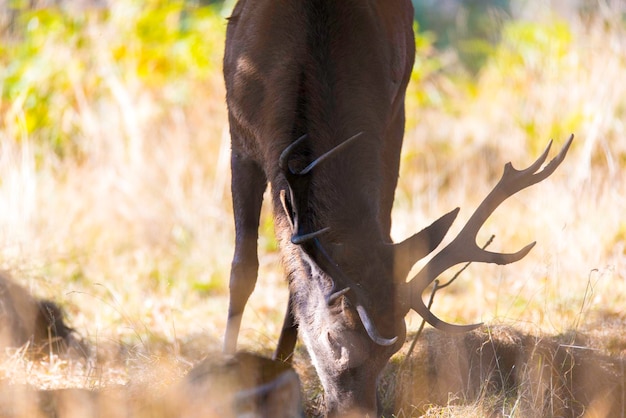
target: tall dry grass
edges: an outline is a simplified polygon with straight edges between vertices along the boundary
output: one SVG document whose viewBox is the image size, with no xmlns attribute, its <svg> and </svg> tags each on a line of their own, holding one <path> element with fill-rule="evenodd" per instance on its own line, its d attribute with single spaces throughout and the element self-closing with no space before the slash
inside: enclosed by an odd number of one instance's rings
<svg viewBox="0 0 626 418">
<path fill-rule="evenodd" d="M 132 61 L 138 46 L 123 36 L 139 12 L 126 2 L 115 2 L 106 19 L 89 14 L 80 35 L 92 48 L 81 48 L 61 37 L 45 39 L 32 65 L 32 88 L 46 89 L 51 79 L 37 74 L 57 61 L 68 67 L 62 91 L 49 91 L 46 97 L 62 109 L 50 123 L 78 150 L 73 156 L 61 156 L 48 146 L 52 130 L 28 126 L 30 90 L 13 97 L 0 94 L 0 265 L 39 296 L 52 297 L 64 305 L 73 326 L 95 346 L 116 353 L 121 342 L 128 363 L 73 364 L 57 358 L 34 365 L 16 351 L 7 356 L 2 373 L 3 377 L 44 387 L 73 384 L 94 387 L 135 379 L 163 378 L 163 370 L 179 375 L 195 359 L 218 348 L 226 320 L 228 275 L 234 235 L 229 190 L 229 140 L 220 63 L 225 24 L 216 14 L 202 21 L 208 44 L 205 73 L 179 71 L 173 78 L 159 77 L 159 68 Z M 626 144 L 624 123 L 626 115 L 626 35 L 623 22 L 608 12 L 589 22 L 546 14 L 506 26 L 502 41 L 475 80 L 456 71 L 455 59 L 424 47 L 408 96 L 407 129 L 394 214 L 393 237 L 400 240 L 457 205 L 463 209 L 450 234 L 454 234 L 497 180 L 505 161 L 521 168 L 531 163 L 552 136 L 556 153 L 571 131 L 577 136 L 569 157 L 551 178 L 507 201 L 484 226 L 478 241 L 497 235 L 491 250 L 514 251 L 534 240 L 539 243 L 525 260 L 508 267 L 472 265 L 452 287 L 437 296 L 433 311 L 450 321 L 504 323 L 523 329 L 551 333 L 600 326 L 607 317 L 623 319 L 626 294 Z M 268 353 L 277 341 L 287 295 L 272 230 L 271 214 L 265 207 L 262 220 L 260 280 L 244 315 L 241 347 Z M 410 332 L 418 329 L 420 318 L 411 315 L 407 320 Z M 441 60 L 442 69 L 427 71 L 430 60 Z M 123 45 L 129 50 L 122 56 L 112 45 Z M 157 52 L 165 63 L 172 50 Z M 163 25 L 178 24 L 165 18 Z M 158 364 L 162 374 L 149 367 Z"/>
</svg>

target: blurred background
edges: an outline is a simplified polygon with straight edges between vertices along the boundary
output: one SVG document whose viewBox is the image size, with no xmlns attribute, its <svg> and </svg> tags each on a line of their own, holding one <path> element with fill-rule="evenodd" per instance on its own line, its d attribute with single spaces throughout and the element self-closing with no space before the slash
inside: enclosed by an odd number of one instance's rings
<svg viewBox="0 0 626 418">
<path fill-rule="evenodd" d="M 56 299 L 66 310 L 71 324 L 94 345 L 116 342 L 149 357 L 160 352 L 185 356 L 192 346 L 200 353 L 219 348 L 226 320 L 229 269 L 234 243 L 229 170 L 229 138 L 221 68 L 226 20 L 233 2 L 140 0 L 28 1 L 0 1 L 0 266 L 38 296 Z M 553 156 L 572 132 L 577 136 L 567 159 L 551 178 L 507 201 L 480 231 L 479 246 L 495 233 L 491 250 L 512 252 L 535 240 L 539 243 L 523 261 L 507 267 L 472 265 L 451 288 L 437 295 L 433 310 L 447 321 L 503 323 L 547 334 L 607 325 L 624 320 L 626 295 L 626 1 L 414 0 L 417 56 L 407 96 L 407 126 L 394 213 L 393 238 L 399 241 L 456 206 L 463 208 L 451 233 L 455 233 L 497 181 L 507 161 L 519 168 L 529 165 L 553 138 Z M 264 207 L 259 244 L 261 259 L 260 280 L 245 313 L 240 341 L 243 348 L 271 352 L 276 342 L 288 297 L 268 206 Z M 407 319 L 410 331 L 418 328 L 419 317 Z"/>
</svg>

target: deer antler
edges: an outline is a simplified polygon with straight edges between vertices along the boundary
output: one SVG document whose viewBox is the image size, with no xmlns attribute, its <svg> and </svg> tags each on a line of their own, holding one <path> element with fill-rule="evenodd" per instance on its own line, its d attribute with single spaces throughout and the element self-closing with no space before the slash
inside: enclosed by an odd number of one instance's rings
<svg viewBox="0 0 626 418">
<path fill-rule="evenodd" d="M 289 199 L 283 189 L 280 194 L 280 200 L 291 224 L 293 232 L 291 242 L 296 245 L 301 245 L 312 242 L 316 257 L 312 257 L 322 270 L 331 277 L 333 282 L 331 290 L 326 297 L 326 303 L 330 305 L 337 301 L 340 297 L 345 296 L 357 287 L 356 283 L 347 277 L 323 247 L 318 237 L 331 229 L 327 227 L 311 232 L 303 231 L 300 220 L 306 210 L 307 204 L 307 195 L 311 177 L 310 176 L 312 170 L 327 159 L 345 148 L 359 138 L 364 132 L 360 132 L 339 144 L 316 159 L 300 171 L 293 171 L 289 165 L 289 161 L 297 147 L 301 145 L 307 137 L 306 133 L 288 146 L 281 154 L 279 160 L 279 167 L 283 172 L 288 184 Z M 392 345 L 397 341 L 397 337 L 389 339 L 382 337 L 377 330 L 364 307 L 356 298 L 355 308 L 368 335 L 375 343 L 385 346 Z"/>
<path fill-rule="evenodd" d="M 447 323 L 439 319 L 427 308 L 422 299 L 422 293 L 439 275 L 449 268 L 457 264 L 467 262 L 478 262 L 493 263 L 501 265 L 508 264 L 522 259 L 534 247 L 535 241 L 515 253 L 495 253 L 481 249 L 476 243 L 476 237 L 479 230 L 487 219 L 500 204 L 508 198 L 521 190 L 539 182 L 551 175 L 564 159 L 573 140 L 572 134 L 557 156 L 546 165 L 543 170 L 538 171 L 545 161 L 552 144 L 551 140 L 543 153 L 534 163 L 524 170 L 516 170 L 510 162 L 505 165 L 503 174 L 499 182 L 482 202 L 454 240 L 432 258 L 417 274 L 408 284 L 410 294 L 409 299 L 410 307 L 423 317 L 432 326 L 445 332 L 463 332 L 476 328 L 482 324 L 477 324 L 460 326 Z"/>
<path fill-rule="evenodd" d="M 293 244 L 300 245 L 315 238 L 320 235 L 330 230 L 329 226 L 317 231 L 306 233 L 302 232 L 299 220 L 304 213 L 307 203 L 306 199 L 310 180 L 310 173 L 316 166 L 345 147 L 353 142 L 361 136 L 364 132 L 360 132 L 344 141 L 324 154 L 317 158 L 301 171 L 293 171 L 289 165 L 289 161 L 295 150 L 308 136 L 307 134 L 303 135 L 283 150 L 279 158 L 279 166 L 286 178 L 289 188 L 289 201 L 286 200 L 284 194 L 281 192 L 281 201 L 294 230 L 291 240 Z"/>
<path fill-rule="evenodd" d="M 358 288 L 357 284 L 347 277 L 339 267 L 324 249 L 319 240 L 315 239 L 314 242 L 321 256 L 318 260 L 319 266 L 333 277 L 333 285 L 331 290 L 326 297 L 327 304 L 330 305 L 336 301 L 342 296 L 346 295 L 353 289 Z M 376 343 L 383 346 L 388 346 L 392 345 L 397 341 L 398 337 L 388 338 L 382 337 L 376 328 L 367 311 L 363 305 L 359 302 L 357 297 L 357 301 L 355 307 L 361 321 L 369 337 Z M 341 282 L 344 287 L 337 291 L 337 282 Z"/>
</svg>

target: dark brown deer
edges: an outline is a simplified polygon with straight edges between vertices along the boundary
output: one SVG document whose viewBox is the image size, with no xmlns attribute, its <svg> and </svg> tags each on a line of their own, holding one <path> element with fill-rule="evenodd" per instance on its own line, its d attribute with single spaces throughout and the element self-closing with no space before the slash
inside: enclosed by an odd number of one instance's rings
<svg viewBox="0 0 626 418">
<path fill-rule="evenodd" d="M 298 329 L 325 389 L 326 413 L 332 415 L 353 412 L 375 414 L 377 410 L 376 391 L 378 375 L 393 354 L 403 345 L 406 333 L 404 317 L 412 308 L 438 329 L 455 332 L 473 329 L 476 325 L 456 326 L 440 321 L 425 307 L 420 294 L 444 270 L 463 261 L 476 261 L 506 264 L 520 259 L 531 250 L 533 243 L 515 254 L 492 253 L 479 249 L 474 242 L 478 229 L 502 201 L 518 191 L 548 177 L 565 157 L 570 141 L 544 171 L 538 171 L 547 157 L 548 149 L 531 167 L 520 172 L 507 165 L 502 179 L 477 210 L 461 233 L 410 282 L 405 282 L 411 267 L 439 244 L 458 213 L 458 209 L 447 214 L 422 231 L 395 245 L 390 240 L 391 211 L 397 179 L 404 126 L 404 96 L 414 60 L 413 10 L 410 0 L 239 0 L 228 23 L 224 67 L 232 145 L 232 190 L 236 232 L 236 241 L 230 281 L 230 301 L 224 351 L 234 353 L 244 307 L 256 283 L 258 266 L 257 243 L 260 210 L 264 191 L 269 181 L 277 235 L 289 282 L 291 296 L 275 357 L 288 360 L 293 353 Z"/>
</svg>

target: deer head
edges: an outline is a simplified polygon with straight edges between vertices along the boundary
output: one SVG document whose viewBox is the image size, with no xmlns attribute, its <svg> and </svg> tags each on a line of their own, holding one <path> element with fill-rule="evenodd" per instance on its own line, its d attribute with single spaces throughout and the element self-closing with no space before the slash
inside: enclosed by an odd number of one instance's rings
<svg viewBox="0 0 626 418">
<path fill-rule="evenodd" d="M 332 235 L 329 226 L 308 231 L 307 216 L 311 216 L 312 206 L 308 200 L 309 188 L 316 170 L 323 170 L 325 161 L 341 153 L 353 152 L 363 133 L 358 133 L 317 158 L 300 170 L 291 168 L 290 162 L 294 151 L 305 143 L 307 136 L 302 136 L 283 151 L 280 157 L 279 165 L 288 186 L 280 192 L 280 201 L 292 231 L 290 242 L 295 259 L 302 261 L 293 268 L 290 276 L 303 275 L 299 280 L 291 279 L 292 289 L 298 298 L 294 305 L 299 320 L 307 323 L 299 326 L 324 386 L 329 415 L 356 410 L 372 413 L 376 410 L 376 388 L 378 375 L 389 359 L 404 344 L 405 332 L 404 317 L 412 308 L 434 327 L 445 332 L 465 332 L 481 325 L 453 325 L 439 319 L 427 308 L 422 299 L 422 293 L 438 276 L 452 266 L 467 262 L 507 264 L 520 260 L 531 250 L 535 242 L 514 253 L 508 254 L 485 251 L 476 245 L 476 235 L 486 220 L 504 200 L 521 190 L 543 180 L 553 173 L 565 157 L 573 139 L 572 135 L 558 155 L 541 170 L 551 148 L 551 142 L 538 159 L 526 169 L 518 170 L 508 163 L 500 180 L 479 206 L 458 235 L 438 253 L 407 283 L 406 278 L 414 264 L 430 253 L 440 244 L 459 212 L 458 208 L 444 215 L 426 228 L 402 242 L 394 244 L 386 242 L 374 232 L 354 234 L 341 241 L 326 238 Z"/>
</svg>

